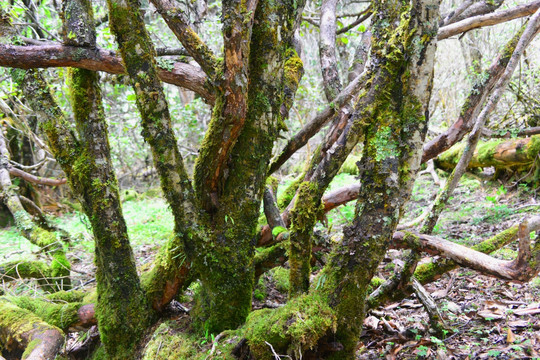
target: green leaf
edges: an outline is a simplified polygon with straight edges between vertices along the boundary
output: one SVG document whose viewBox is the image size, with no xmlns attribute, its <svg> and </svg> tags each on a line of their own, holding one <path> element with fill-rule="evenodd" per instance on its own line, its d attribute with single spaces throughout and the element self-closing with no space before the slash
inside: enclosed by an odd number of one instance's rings
<svg viewBox="0 0 540 360">
<path fill-rule="evenodd" d="M 277 226 L 272 229 L 272 236 L 275 237 L 276 237 L 281 233 L 285 231 L 287 231 L 287 229 L 281 226 Z"/>
<path fill-rule="evenodd" d="M 358 31 L 363 33 L 364 31 L 365 33 L 366 29 L 365 25 L 361 24 L 358 28 Z"/>
</svg>

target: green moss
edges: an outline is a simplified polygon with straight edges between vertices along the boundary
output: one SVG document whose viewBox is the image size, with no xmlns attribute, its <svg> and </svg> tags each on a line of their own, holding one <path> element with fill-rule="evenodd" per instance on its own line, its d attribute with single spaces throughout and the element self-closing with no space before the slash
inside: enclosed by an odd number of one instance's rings
<svg viewBox="0 0 540 360">
<path fill-rule="evenodd" d="M 66 331 L 72 325 L 79 321 L 78 310 L 82 304 L 77 302 L 75 303 L 57 303 L 42 299 L 25 296 L 7 296 L 5 299 L 20 308 L 31 312 L 47 323 L 57 327 Z"/>
<path fill-rule="evenodd" d="M 43 340 L 41 339 L 34 339 L 28 344 L 21 358 L 23 360 L 28 358 L 31 354 L 33 350 L 43 342 Z"/>
<path fill-rule="evenodd" d="M 496 153 L 497 147 L 503 140 L 494 140 L 496 141 L 491 141 L 478 144 L 476 151 L 477 155 L 476 156 L 478 160 L 478 162 L 483 163 L 488 163 L 492 161 Z"/>
<path fill-rule="evenodd" d="M 273 194 L 276 194 L 278 189 L 279 184 L 279 180 L 273 176 L 269 176 L 266 180 L 266 185 L 269 186 Z"/>
<path fill-rule="evenodd" d="M 208 333 L 204 338 L 196 334 L 187 332 L 181 325 L 174 321 L 165 321 L 158 326 L 145 348 L 142 358 L 144 360 L 159 360 L 180 359 L 203 360 L 208 358 L 208 352 L 212 345 L 213 335 Z M 224 335 L 218 342 L 212 359 L 232 360 L 236 358 L 231 355 L 231 351 L 234 346 L 240 339 L 236 341 L 227 341 L 227 338 L 234 337 L 235 332 L 225 332 Z"/>
<path fill-rule="evenodd" d="M 339 174 L 344 173 L 352 175 L 358 175 L 359 173 L 357 163 L 361 158 L 361 156 L 351 155 L 347 157 L 347 158 L 341 167 L 339 171 Z"/>
<path fill-rule="evenodd" d="M 276 289 L 280 292 L 285 294 L 289 292 L 290 287 L 289 278 L 289 270 L 279 266 L 272 269 L 269 272 L 274 283 Z"/>
<path fill-rule="evenodd" d="M 267 359 L 273 359 L 273 354 L 266 342 L 271 343 L 277 353 L 296 357 L 303 352 L 314 347 L 322 336 L 329 331 L 334 331 L 336 326 L 336 319 L 333 312 L 324 300 L 319 297 L 311 295 L 302 295 L 290 301 L 284 306 L 276 310 L 266 309 L 255 311 L 250 314 L 242 331 L 249 344 L 250 350 L 254 358 L 262 360 Z"/>
<path fill-rule="evenodd" d="M 293 180 L 282 193 L 278 198 L 277 203 L 278 207 L 280 210 L 284 210 L 290 203 L 295 195 L 298 188 L 302 182 L 305 174 L 301 174 Z"/>
<path fill-rule="evenodd" d="M 141 197 L 140 196 L 137 192 L 137 191 L 131 189 L 127 189 L 122 191 L 121 196 L 122 202 L 133 201 L 137 200 Z"/>
<path fill-rule="evenodd" d="M 286 52 L 285 56 L 287 60 L 285 61 L 284 66 L 284 72 L 285 84 L 291 87 L 297 88 L 303 73 L 303 63 L 302 61 L 294 49 L 289 48 Z"/>
<path fill-rule="evenodd" d="M 72 302 L 83 302 L 84 297 L 88 295 L 88 293 L 84 291 L 78 290 L 73 290 L 69 291 L 60 291 L 46 295 L 45 298 L 51 301 L 59 301 L 71 303 Z"/>
<path fill-rule="evenodd" d="M 272 229 L 272 235 L 274 239 L 280 234 L 288 231 L 288 229 L 281 226 L 277 226 Z"/>
<path fill-rule="evenodd" d="M 540 153 L 540 135 L 534 135 L 536 136 L 532 136 L 530 142 L 528 143 L 527 150 L 527 157 L 532 161 L 536 159 Z"/>
</svg>

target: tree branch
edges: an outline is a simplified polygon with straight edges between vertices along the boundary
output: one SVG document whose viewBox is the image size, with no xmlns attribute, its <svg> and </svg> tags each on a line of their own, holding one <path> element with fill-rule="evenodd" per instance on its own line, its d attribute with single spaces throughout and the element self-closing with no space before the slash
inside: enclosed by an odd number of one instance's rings
<svg viewBox="0 0 540 360">
<path fill-rule="evenodd" d="M 49 45 L 17 46 L 0 44 L 0 66 L 19 68 L 23 69 L 55 67 L 74 67 L 97 71 L 102 71 L 114 74 L 124 74 L 125 70 L 121 58 L 111 51 L 98 48 L 89 48 L 59 45 L 60 44 Z M 179 62 L 175 62 L 170 69 L 158 68 L 158 75 L 162 81 L 192 90 L 206 99 L 209 103 L 213 104 L 215 97 L 212 87 L 203 71 L 195 66 Z"/>
<path fill-rule="evenodd" d="M 530 15 L 534 14 L 540 6 L 540 1 L 537 0 L 528 4 L 518 6 L 511 9 L 485 15 L 474 16 L 440 28 L 438 32 L 438 40 L 442 40 L 461 33 L 477 28 L 494 25 Z"/>
<path fill-rule="evenodd" d="M 188 52 L 201 67 L 210 79 L 214 79 L 218 69 L 217 60 L 210 48 L 206 45 L 189 25 L 189 19 L 184 15 L 183 11 L 177 8 L 171 0 L 151 0 L 152 3 L 163 18 L 169 27 Z"/>
<path fill-rule="evenodd" d="M 51 186 L 59 186 L 65 184 L 68 180 L 64 178 L 62 179 L 56 179 L 39 177 L 16 168 L 10 165 L 8 168 L 10 175 L 14 176 L 19 177 L 30 183 Z"/>
</svg>

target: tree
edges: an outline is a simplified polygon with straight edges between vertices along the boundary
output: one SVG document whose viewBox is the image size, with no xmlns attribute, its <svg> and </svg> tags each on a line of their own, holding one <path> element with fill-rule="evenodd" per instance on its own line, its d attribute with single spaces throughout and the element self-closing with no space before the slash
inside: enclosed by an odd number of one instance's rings
<svg viewBox="0 0 540 360">
<path fill-rule="evenodd" d="M 0 45 L 0 65 L 20 68 L 12 71 L 48 140 L 48 144 L 91 223 L 96 245 L 97 289 L 95 312 L 106 359 L 134 358 L 146 330 L 160 318 L 167 304 L 197 278 L 200 282 L 196 306 L 190 313 L 195 329 L 211 334 L 236 329 L 245 340 L 228 352 L 240 357 L 270 358 L 273 352 L 325 359 L 353 359 L 367 308 L 391 296 L 404 296 L 408 290 L 397 292 L 393 286 L 382 287 L 376 298 L 369 297 L 375 273 L 389 246 L 398 244 L 419 251 L 437 251 L 457 262 L 509 279 L 524 273 L 527 280 L 538 273 L 538 267 L 527 260 L 538 258 L 538 245 L 531 250 L 525 234 L 539 226 L 536 218 L 520 229 L 510 229 L 504 241 L 519 236 L 524 249 L 515 264 L 475 262 L 479 254 L 469 249 L 453 249 L 428 236 L 395 232 L 426 150 L 423 146 L 427 130 L 437 40 L 469 29 L 518 16 L 534 15 L 502 53 L 483 88 L 472 93 L 460 123 L 464 125 L 451 140 L 453 145 L 467 133 L 494 87 L 499 89 L 515 61 L 540 28 L 538 1 L 521 7 L 508 16 L 479 15 L 495 8 L 472 11 L 476 18 L 462 20 L 450 13 L 443 18 L 440 30 L 439 0 L 373 2 L 366 13 L 371 15 L 369 52 L 357 52 L 362 66 L 352 71 L 354 80 L 345 88 L 339 79 L 336 56 L 336 0 L 322 1 L 320 25 L 320 56 L 328 107 L 288 143 L 281 156 L 272 161 L 272 151 L 294 100 L 303 69 L 295 38 L 305 2 L 284 0 L 223 1 L 222 6 L 223 59 L 215 55 L 194 31 L 187 17 L 171 0 L 150 0 L 198 67 L 177 62 L 171 71 L 157 67 L 155 49 L 146 29 L 138 0 L 108 0 L 108 17 L 122 59 L 97 47 L 92 8 L 89 0 L 63 2 L 63 44 L 24 46 Z M 96 70 L 127 74 L 136 96 L 144 139 L 150 146 L 163 191 L 175 218 L 174 236 L 159 252 L 150 271 L 138 276 L 123 217 L 116 178 L 111 163 L 107 127 L 101 102 L 100 82 Z M 161 80 L 190 88 L 213 105 L 213 114 L 191 177 L 180 154 Z M 329 205 L 357 198 L 355 221 L 344 230 L 344 239 L 333 247 L 329 261 L 311 282 L 312 228 Z M 326 123 L 331 125 L 303 176 L 293 187 L 294 197 L 281 217 L 268 186 L 270 175 Z M 275 310 L 250 311 L 255 275 L 286 252 L 289 261 L 291 289 L 287 305 Z M 75 131 L 56 103 L 45 80 L 38 70 L 20 70 L 48 66 L 71 66 L 68 77 Z M 351 151 L 359 142 L 364 146 L 358 163 L 360 187 L 347 190 L 345 200 L 335 200 L 344 193 L 322 196 Z M 28 359 L 37 354 L 30 342 L 43 342 L 50 353 L 57 348 L 58 340 L 50 341 L 40 336 L 51 329 L 45 326 L 43 332 L 20 339 Z M 16 331 L 27 320 L 0 315 L 0 326 Z M 259 231 L 257 224 L 263 199 L 269 226 Z M 83 322 L 79 303 L 70 310 L 72 322 Z M 440 140 L 430 158 L 452 144 Z M 417 266 L 414 261 L 406 281 L 407 285 Z M 42 319 L 50 325 L 61 327 L 53 318 Z M 501 241 L 502 236 L 489 240 L 490 245 Z M 422 283 L 420 267 L 415 273 Z M 267 249 L 256 253 L 256 245 Z M 513 271 L 499 271 L 508 265 Z"/>
</svg>

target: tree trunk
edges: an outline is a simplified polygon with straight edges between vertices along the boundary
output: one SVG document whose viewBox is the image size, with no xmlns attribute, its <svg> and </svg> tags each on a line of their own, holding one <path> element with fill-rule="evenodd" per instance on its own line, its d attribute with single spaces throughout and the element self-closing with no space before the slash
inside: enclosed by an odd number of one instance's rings
<svg viewBox="0 0 540 360">
<path fill-rule="evenodd" d="M 102 339 L 109 359 L 123 359 L 132 357 L 137 343 L 150 321 L 152 313 L 147 305 L 146 297 L 140 285 L 121 207 L 117 182 L 111 165 L 107 128 L 101 101 L 101 93 L 98 83 L 98 75 L 93 71 L 81 69 L 72 69 L 69 73 L 69 84 L 78 135 L 78 139 L 69 131 L 70 126 L 51 96 L 47 86 L 37 71 L 28 71 L 23 80 L 23 90 L 32 107 L 39 116 L 42 127 L 48 138 L 49 146 L 66 174 L 73 192 L 79 200 L 90 221 L 96 243 L 96 254 L 98 303 L 96 311 Z M 81 46 L 95 46 L 95 36 L 91 4 L 86 0 L 64 3 L 66 34 L 72 34 L 64 41 Z"/>
</svg>

